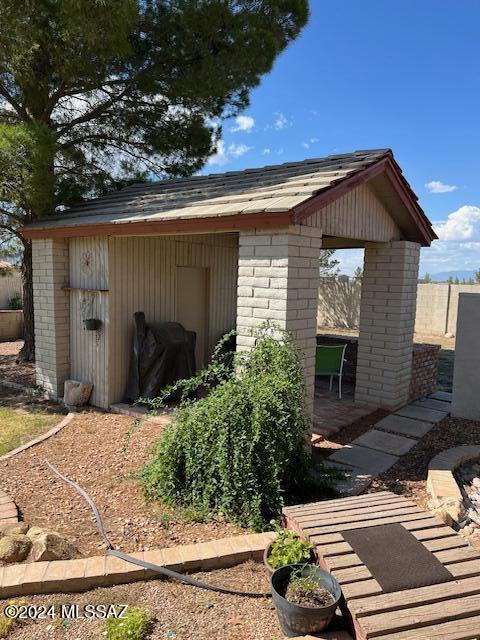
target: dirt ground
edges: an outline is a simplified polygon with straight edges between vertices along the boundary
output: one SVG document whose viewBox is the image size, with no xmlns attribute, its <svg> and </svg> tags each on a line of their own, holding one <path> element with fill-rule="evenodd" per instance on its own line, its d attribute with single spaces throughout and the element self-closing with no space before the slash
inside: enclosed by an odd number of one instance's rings
<svg viewBox="0 0 480 640">
<path fill-rule="evenodd" d="M 35 596 L 27 599 L 29 604 L 59 605 L 63 603 L 94 604 L 133 604 L 148 608 L 156 618 L 152 633 L 149 637 L 153 640 L 276 640 L 283 639 L 270 598 L 255 599 L 219 594 L 160 579 L 150 581 L 93 590 L 84 594 Z M 49 620 L 32 623 L 17 628 L 8 636 L 9 640 L 97 640 L 102 637 L 102 622 L 90 620 L 73 621 L 69 624 Z M 192 574 L 196 578 L 209 583 L 247 591 L 269 591 L 268 577 L 263 565 L 251 562 L 228 569 Z"/>
<path fill-rule="evenodd" d="M 0 342 L 0 381 L 5 380 L 26 386 L 34 386 L 35 382 L 35 362 L 28 362 L 16 363 L 16 359 L 23 344 L 22 340 L 11 342 Z"/>
<path fill-rule="evenodd" d="M 243 533 L 238 527 L 222 521 L 194 522 L 189 514 L 172 511 L 157 502 L 149 503 L 145 501 L 139 483 L 133 475 L 147 459 L 149 449 L 163 427 L 152 422 L 145 422 L 133 434 L 128 449 L 124 451 L 125 437 L 132 424 L 132 418 L 89 410 L 77 414 L 71 422 L 53 437 L 36 446 L 0 463 L 0 485 L 15 501 L 24 520 L 30 524 L 52 528 L 77 545 L 81 554 L 94 555 L 102 552 L 103 547 L 93 521 L 91 512 L 81 497 L 68 486 L 54 476 L 44 463 L 46 458 L 63 473 L 79 483 L 94 499 L 103 515 L 108 536 L 116 547 L 128 552 L 198 542 Z"/>
<path fill-rule="evenodd" d="M 446 449 L 461 445 L 480 445 L 480 422 L 448 417 L 435 425 L 430 432 L 392 467 L 376 479 L 372 485 L 370 491 L 387 490 L 410 497 L 424 509 L 429 498 L 425 487 L 429 461 L 437 454 Z"/>
</svg>

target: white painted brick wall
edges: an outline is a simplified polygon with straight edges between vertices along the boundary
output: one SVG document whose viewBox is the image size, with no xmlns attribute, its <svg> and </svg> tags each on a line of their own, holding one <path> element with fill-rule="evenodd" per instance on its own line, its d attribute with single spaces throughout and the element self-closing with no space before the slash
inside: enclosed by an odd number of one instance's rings
<svg viewBox="0 0 480 640">
<path fill-rule="evenodd" d="M 360 326 L 357 367 L 356 400 L 379 406 L 394 409 L 408 402 L 410 382 L 416 302 L 416 296 L 420 245 L 410 242 L 396 241 L 390 243 L 369 245 L 365 252 L 360 311 Z"/>
<path fill-rule="evenodd" d="M 63 394 L 63 383 L 69 374 L 70 366 L 70 337 L 69 294 L 61 289 L 68 283 L 69 267 L 67 242 L 63 240 L 43 239 L 32 241 L 33 275 L 33 291 L 35 322 L 36 364 L 36 383 L 42 387 L 55 398 L 61 398 Z"/>
<path fill-rule="evenodd" d="M 291 332 L 302 354 L 306 391 L 306 402 L 309 412 L 313 410 L 317 307 L 319 278 L 319 254 L 321 246 L 321 232 L 314 228 L 302 226 L 294 226 L 287 229 L 269 231 L 261 230 L 241 232 L 239 238 L 238 298 L 237 327 L 237 350 L 248 350 L 254 346 L 253 330 L 267 320 L 275 321 L 281 327 Z"/>
</svg>

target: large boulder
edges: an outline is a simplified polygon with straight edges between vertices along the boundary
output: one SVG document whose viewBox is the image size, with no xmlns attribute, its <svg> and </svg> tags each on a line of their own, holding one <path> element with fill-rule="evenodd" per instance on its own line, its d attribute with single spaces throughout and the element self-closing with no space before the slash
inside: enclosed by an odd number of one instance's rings
<svg viewBox="0 0 480 640">
<path fill-rule="evenodd" d="M 21 534 L 15 534 L 13 535 L 6 535 L 0 538 L 0 563 L 15 563 L 24 561 L 28 556 L 32 546 L 32 541 L 28 536 Z"/>
<path fill-rule="evenodd" d="M 78 556 L 78 552 L 75 546 L 57 534 L 52 532 L 44 531 L 43 533 L 35 532 L 38 535 L 32 536 L 32 543 L 29 555 L 28 560 L 32 562 L 41 561 L 65 560 L 74 558 Z"/>
</svg>

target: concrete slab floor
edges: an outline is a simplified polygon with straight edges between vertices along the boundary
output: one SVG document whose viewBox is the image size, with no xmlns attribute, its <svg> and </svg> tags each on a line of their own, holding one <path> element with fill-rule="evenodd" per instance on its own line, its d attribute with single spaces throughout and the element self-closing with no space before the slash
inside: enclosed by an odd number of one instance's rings
<svg viewBox="0 0 480 640">
<path fill-rule="evenodd" d="M 447 402 L 451 402 L 452 400 L 452 393 L 443 391 L 438 391 L 428 396 L 433 399 L 442 400 Z"/>
<path fill-rule="evenodd" d="M 371 429 L 353 441 L 352 444 L 370 448 L 382 452 L 399 456 L 406 454 L 417 442 L 416 440 L 402 436 L 384 432 L 375 429 Z"/>
<path fill-rule="evenodd" d="M 344 474 L 344 479 L 336 482 L 335 487 L 338 492 L 343 496 L 353 496 L 358 495 L 367 489 L 373 481 L 374 477 L 373 475 L 365 473 L 359 469 L 336 463 L 330 462 L 330 458 L 325 463 L 325 467 L 334 469 Z"/>
<path fill-rule="evenodd" d="M 361 446 L 350 444 L 337 451 L 328 458 L 328 462 L 336 462 L 340 464 L 345 464 L 361 470 L 366 474 L 380 474 L 387 470 L 400 459 L 396 456 L 371 449 Z"/>
<path fill-rule="evenodd" d="M 412 405 L 408 405 L 403 407 L 395 412 L 395 416 L 396 415 L 417 419 L 433 423 L 436 423 L 442 420 L 447 414 L 446 412 L 442 412 L 434 409 L 430 409 L 422 407 Z"/>
<path fill-rule="evenodd" d="M 384 418 L 377 423 L 375 427 L 383 430 L 415 438 L 421 438 L 433 428 L 434 423 L 423 421 L 393 414 Z"/>
<path fill-rule="evenodd" d="M 414 406 L 424 407 L 429 409 L 433 409 L 444 412 L 449 413 L 451 409 L 451 403 L 449 402 L 439 400 L 431 398 L 425 398 L 427 399 L 422 399 L 414 402 L 413 405 Z"/>
</svg>

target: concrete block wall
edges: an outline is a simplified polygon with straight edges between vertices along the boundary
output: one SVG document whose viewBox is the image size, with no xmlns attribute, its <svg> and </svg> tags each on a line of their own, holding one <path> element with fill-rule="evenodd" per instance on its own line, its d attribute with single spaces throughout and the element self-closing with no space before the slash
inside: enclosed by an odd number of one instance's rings
<svg viewBox="0 0 480 640">
<path fill-rule="evenodd" d="M 32 241 L 34 306 L 35 318 L 36 367 L 36 383 L 42 387 L 55 398 L 61 398 L 63 394 L 63 381 L 68 377 L 70 368 L 70 335 L 69 294 L 61 288 L 68 284 L 69 268 L 68 245 L 63 239 L 41 239 Z"/>
<path fill-rule="evenodd" d="M 403 241 L 394 241 L 389 243 L 368 245 L 365 251 L 361 302 L 360 325 L 357 370 L 356 401 L 393 409 L 397 408 L 408 402 L 410 385 L 419 257 L 420 246 L 415 243 Z"/>
<path fill-rule="evenodd" d="M 456 331 L 456 345 L 453 384 L 452 416 L 474 420 L 480 420 L 480 378 L 478 374 L 480 367 L 480 341 L 478 335 L 480 324 L 480 294 L 466 293 L 461 293 L 459 297 L 458 317 Z"/>
<path fill-rule="evenodd" d="M 309 411 L 313 411 L 314 379 L 319 272 L 318 264 L 321 245 L 321 232 L 314 228 L 299 225 L 284 229 L 267 231 L 263 230 L 240 232 L 239 238 L 238 295 L 237 318 L 237 350 L 250 350 L 255 344 L 254 330 L 267 320 L 276 321 L 282 328 L 291 332 L 302 355 L 306 392 L 306 404 Z"/>
</svg>

